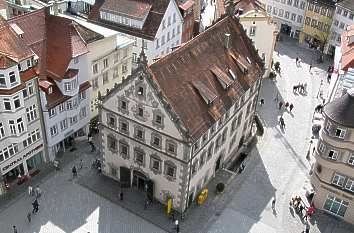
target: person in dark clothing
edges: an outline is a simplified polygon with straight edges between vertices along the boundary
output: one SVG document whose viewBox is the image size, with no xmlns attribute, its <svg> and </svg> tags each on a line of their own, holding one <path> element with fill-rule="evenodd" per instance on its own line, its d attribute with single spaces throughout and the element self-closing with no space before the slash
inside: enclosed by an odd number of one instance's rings
<svg viewBox="0 0 354 233">
<path fill-rule="evenodd" d="M 76 177 L 77 175 L 77 170 L 75 166 L 74 165 L 72 169 L 73 177 Z"/>
<path fill-rule="evenodd" d="M 290 111 L 291 112 L 294 107 L 295 106 L 291 103 L 289 107 Z"/>
<path fill-rule="evenodd" d="M 34 199 L 36 200 L 32 203 L 33 209 L 32 213 L 37 213 L 39 210 L 39 204 L 37 199 Z"/>
<path fill-rule="evenodd" d="M 278 105 L 279 105 L 279 110 L 282 108 L 283 104 L 284 103 L 280 101 Z"/>
<path fill-rule="evenodd" d="M 120 192 L 120 200 L 123 201 L 123 194 L 124 196 L 123 192 Z"/>
<path fill-rule="evenodd" d="M 13 226 L 13 233 L 18 233 L 16 226 Z"/>
</svg>

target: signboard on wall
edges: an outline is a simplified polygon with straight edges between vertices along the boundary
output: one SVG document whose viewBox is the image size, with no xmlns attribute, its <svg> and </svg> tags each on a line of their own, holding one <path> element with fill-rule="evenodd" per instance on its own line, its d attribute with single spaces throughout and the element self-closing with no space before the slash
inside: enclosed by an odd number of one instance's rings
<svg viewBox="0 0 354 233">
<path fill-rule="evenodd" d="M 33 149 L 24 154 L 20 155 L 16 155 L 12 158 L 7 161 L 3 164 L 1 166 L 1 173 L 4 174 L 5 174 L 12 169 L 22 163 L 23 160 L 25 160 L 38 152 L 43 146 L 43 144 L 41 144 L 39 145 Z"/>
</svg>

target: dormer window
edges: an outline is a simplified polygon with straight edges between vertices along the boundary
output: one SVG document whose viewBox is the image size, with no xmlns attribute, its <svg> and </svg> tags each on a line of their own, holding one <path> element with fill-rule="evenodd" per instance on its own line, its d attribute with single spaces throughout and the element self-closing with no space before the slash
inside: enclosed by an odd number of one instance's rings
<svg viewBox="0 0 354 233">
<path fill-rule="evenodd" d="M 345 137 L 346 131 L 346 130 L 339 128 L 337 128 L 335 134 L 336 137 L 343 139 Z"/>
<path fill-rule="evenodd" d="M 52 94 L 52 87 L 49 87 L 48 89 L 48 93 L 49 95 Z"/>
<path fill-rule="evenodd" d="M 138 108 L 138 115 L 141 117 L 143 117 L 144 113 L 143 114 L 143 109 L 142 108 Z"/>
<path fill-rule="evenodd" d="M 144 88 L 143 87 L 139 87 L 138 90 L 137 94 L 140 96 L 143 96 L 144 94 Z"/>
<path fill-rule="evenodd" d="M 64 82 L 64 87 L 65 91 L 71 91 L 71 83 L 70 82 L 66 82 L 65 84 Z"/>
<path fill-rule="evenodd" d="M 18 70 L 21 71 L 21 66 L 22 65 L 18 64 Z"/>
<path fill-rule="evenodd" d="M 27 67 L 29 67 L 30 69 L 31 65 L 31 60 L 27 60 Z"/>
</svg>

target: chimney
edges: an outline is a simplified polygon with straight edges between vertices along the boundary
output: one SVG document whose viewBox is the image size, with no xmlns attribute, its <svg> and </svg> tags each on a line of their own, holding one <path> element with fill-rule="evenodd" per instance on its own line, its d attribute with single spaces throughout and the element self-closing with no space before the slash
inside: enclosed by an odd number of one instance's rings
<svg viewBox="0 0 354 233">
<path fill-rule="evenodd" d="M 230 38 L 230 34 L 229 33 L 225 33 L 225 48 L 228 49 L 229 49 Z"/>
</svg>

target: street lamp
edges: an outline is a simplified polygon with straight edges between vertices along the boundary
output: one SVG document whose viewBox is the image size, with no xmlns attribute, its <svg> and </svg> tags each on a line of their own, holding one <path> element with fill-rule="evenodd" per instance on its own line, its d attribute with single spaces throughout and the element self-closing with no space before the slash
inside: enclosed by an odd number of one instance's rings
<svg viewBox="0 0 354 233">
<path fill-rule="evenodd" d="M 175 220 L 176 229 L 176 233 L 179 233 L 179 221 L 177 220 Z"/>
</svg>

